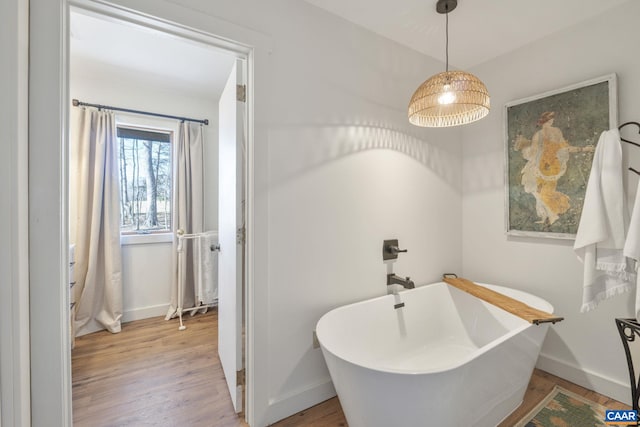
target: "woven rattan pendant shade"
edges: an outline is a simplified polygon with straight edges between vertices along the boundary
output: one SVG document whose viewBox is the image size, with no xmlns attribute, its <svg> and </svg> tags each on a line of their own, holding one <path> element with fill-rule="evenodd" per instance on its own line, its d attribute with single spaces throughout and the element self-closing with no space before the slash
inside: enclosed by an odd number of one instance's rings
<svg viewBox="0 0 640 427">
<path fill-rule="evenodd" d="M 476 121 L 486 116 L 490 109 L 490 97 L 485 85 L 478 78 L 471 74 L 463 71 L 450 71 L 437 74 L 425 81 L 414 93 L 409 104 L 408 113 L 409 121 L 414 125 L 426 127 L 446 127 L 462 125 Z"/>
<path fill-rule="evenodd" d="M 487 89 L 483 82 L 472 74 L 462 71 L 449 71 L 448 36 L 448 14 L 457 7 L 457 0 L 437 0 L 436 11 L 446 16 L 446 71 L 435 75 L 431 77 L 420 85 L 411 98 L 408 109 L 408 116 L 410 123 L 418 126 L 429 127 L 446 127 L 462 125 L 479 120 L 487 115 L 490 109 L 490 97 Z"/>
</svg>

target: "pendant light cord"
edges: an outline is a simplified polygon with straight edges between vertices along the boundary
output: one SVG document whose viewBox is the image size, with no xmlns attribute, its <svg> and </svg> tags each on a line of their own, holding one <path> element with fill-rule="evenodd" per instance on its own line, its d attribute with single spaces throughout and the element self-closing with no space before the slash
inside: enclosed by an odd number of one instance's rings
<svg viewBox="0 0 640 427">
<path fill-rule="evenodd" d="M 449 52 L 448 41 L 448 29 L 449 25 L 448 16 L 449 11 L 448 10 L 448 4 L 445 6 L 446 10 L 446 14 L 445 12 L 446 18 L 446 72 L 448 72 L 449 71 L 448 66 Z"/>
</svg>

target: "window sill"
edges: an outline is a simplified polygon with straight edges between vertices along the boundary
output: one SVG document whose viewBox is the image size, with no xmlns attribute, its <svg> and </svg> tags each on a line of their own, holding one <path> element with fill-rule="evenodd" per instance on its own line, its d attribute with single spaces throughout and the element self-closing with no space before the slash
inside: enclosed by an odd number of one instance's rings
<svg viewBox="0 0 640 427">
<path fill-rule="evenodd" d="M 122 245 L 151 244 L 160 243 L 168 243 L 173 242 L 173 233 L 169 232 L 167 233 L 145 234 L 135 234 L 121 235 L 120 241 Z"/>
</svg>

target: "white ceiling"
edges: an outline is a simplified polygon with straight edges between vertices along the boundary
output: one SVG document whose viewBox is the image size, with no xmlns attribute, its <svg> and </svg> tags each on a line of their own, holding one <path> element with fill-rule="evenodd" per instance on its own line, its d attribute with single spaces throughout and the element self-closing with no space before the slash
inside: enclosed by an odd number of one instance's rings
<svg viewBox="0 0 640 427">
<path fill-rule="evenodd" d="M 449 14 L 450 63 L 459 68 L 467 69 L 582 21 L 596 16 L 611 8 L 631 0 L 458 0 L 458 7 Z M 392 40 L 444 62 L 445 58 L 445 17 L 435 11 L 436 0 L 304 0 L 310 3 Z"/>
<path fill-rule="evenodd" d="M 225 82 L 234 59 L 231 55 L 209 46 L 124 22 L 74 10 L 71 14 L 71 44 L 72 72 L 115 74 L 119 70 L 136 72 L 143 80 L 163 81 L 174 88 L 217 100 Z M 582 21 L 596 16 L 611 8 L 631 0 L 458 0 L 458 8 L 449 15 L 450 61 L 454 68 L 467 69 Z M 436 0 L 304 0 L 307 2 L 390 39 L 444 62 L 445 52 L 445 17 L 435 11 Z"/>
<path fill-rule="evenodd" d="M 134 72 L 141 81 L 160 82 L 168 89 L 185 91 L 194 95 L 217 101 L 228 77 L 234 60 L 234 56 L 207 45 L 121 21 L 78 11 L 72 11 L 70 22 L 71 33 L 70 44 L 72 75 L 89 73 L 99 80 L 98 74 L 103 73 L 115 79 Z"/>
</svg>

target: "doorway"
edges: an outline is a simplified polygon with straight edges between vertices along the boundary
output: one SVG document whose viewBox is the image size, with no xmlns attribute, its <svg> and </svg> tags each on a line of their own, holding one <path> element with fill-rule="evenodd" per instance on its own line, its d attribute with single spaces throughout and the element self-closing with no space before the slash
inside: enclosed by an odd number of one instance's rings
<svg viewBox="0 0 640 427">
<path fill-rule="evenodd" d="M 58 99 L 58 104 L 52 111 L 61 111 L 61 115 L 56 117 L 55 113 L 40 123 L 40 129 L 33 132 L 35 142 L 32 146 L 31 164 L 36 165 L 45 161 L 51 164 L 41 169 L 37 167 L 30 169 L 31 183 L 43 183 L 52 172 L 60 175 L 60 193 L 49 199 L 40 199 L 37 191 L 30 190 L 30 203 L 34 211 L 30 220 L 32 234 L 38 234 L 38 228 L 49 226 L 49 230 L 38 237 L 45 239 L 32 253 L 32 295 L 39 295 L 31 300 L 32 315 L 31 330 L 32 356 L 32 401 L 34 408 L 34 423 L 38 422 L 40 414 L 59 414 L 63 425 L 71 424 L 70 390 L 70 356 L 69 343 L 71 336 L 68 326 L 69 312 L 66 308 L 71 299 L 68 294 L 69 272 L 63 267 L 68 264 L 67 243 L 70 239 L 67 223 L 69 216 L 69 194 L 67 187 L 70 171 L 66 161 L 56 162 L 50 151 L 48 158 L 44 152 L 36 153 L 43 138 L 42 128 L 50 132 L 56 128 L 62 130 L 61 146 L 52 148 L 68 155 L 67 134 L 68 118 L 72 96 L 49 93 L 45 95 L 36 89 L 38 101 L 32 105 L 42 105 L 42 98 L 50 100 Z M 219 39 L 209 34 L 191 30 L 129 11 L 107 6 L 103 2 L 79 1 L 73 3 L 73 8 L 112 22 L 119 21 L 131 26 L 138 26 L 150 31 L 163 30 L 165 39 L 180 38 L 191 44 L 205 44 L 217 52 L 223 52 L 244 62 L 250 68 L 250 49 Z M 68 53 L 64 47 L 60 60 L 59 86 L 73 88 L 74 82 L 68 82 L 69 71 L 64 63 Z M 41 225 L 37 224 L 38 208 L 54 208 L 60 206 L 59 216 L 53 215 Z M 130 310 L 129 316 L 146 316 L 160 304 L 143 305 L 144 310 Z M 44 18 L 47 12 L 45 7 L 32 15 L 32 24 Z M 51 289 L 51 278 L 55 276 L 54 272 L 60 275 L 60 287 L 57 291 Z M 45 263 L 58 259 L 57 268 L 46 269 Z M 56 378 L 44 386 L 40 386 L 41 379 L 52 376 Z M 49 374 L 52 362 L 59 367 L 53 375 Z M 251 155 L 251 137 L 247 141 L 247 153 Z M 251 194 L 247 193 L 247 209 L 251 204 Z M 40 356 L 43 349 L 47 351 L 46 361 Z M 35 40 L 32 44 L 42 46 L 45 42 Z M 246 115 L 247 125 L 251 129 L 250 115 Z M 33 87 L 37 87 L 38 76 L 36 71 Z M 47 275 L 48 288 L 43 277 L 39 272 Z M 68 37 L 74 37 L 72 26 Z M 103 98 L 95 101 L 107 104 Z M 55 328 L 55 333 L 44 336 Z M 52 323 L 52 317 L 60 320 Z M 40 57 L 35 52 L 33 58 Z M 64 0 L 60 4 L 68 5 Z M 62 21 L 63 29 L 66 24 Z"/>
<path fill-rule="evenodd" d="M 84 104 L 104 105 L 113 108 L 117 143 L 113 153 L 117 160 L 119 205 L 110 208 L 119 214 L 122 286 L 121 323 L 166 315 L 173 297 L 175 252 L 173 231 L 182 227 L 186 233 L 216 233 L 218 229 L 218 128 L 219 100 L 236 58 L 232 54 L 148 28 L 74 7 L 70 12 L 70 40 L 69 95 L 79 105 L 70 108 L 69 143 L 69 242 L 75 245 L 76 256 L 81 243 L 75 231 L 89 214 L 78 206 L 81 192 L 79 170 L 88 167 L 81 158 L 85 154 L 87 141 L 80 141 L 78 123 L 83 110 L 97 110 Z M 187 159 L 188 166 L 182 166 L 177 149 L 180 137 L 180 119 L 168 118 L 166 114 L 201 122 L 190 122 L 202 140 L 188 142 L 195 159 Z M 80 335 L 104 329 L 103 325 L 92 321 L 73 332 Z M 184 239 L 183 253 L 191 259 L 195 241 Z M 80 304 L 81 278 L 71 293 L 72 303 Z M 214 280 L 206 280 L 211 295 L 203 302 L 208 303 L 215 299 L 216 288 Z M 200 254 L 209 265 L 215 261 L 214 253 Z M 201 271 L 189 271 L 187 287 Z M 192 291 L 184 308 L 194 305 Z M 185 206 L 177 206 L 175 199 L 185 200 Z M 216 270 L 201 272 L 213 277 Z M 178 183 L 183 181 L 194 182 L 193 186 Z"/>
</svg>

